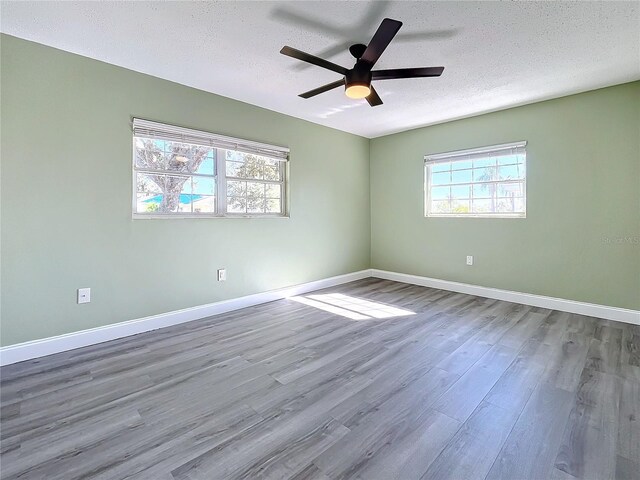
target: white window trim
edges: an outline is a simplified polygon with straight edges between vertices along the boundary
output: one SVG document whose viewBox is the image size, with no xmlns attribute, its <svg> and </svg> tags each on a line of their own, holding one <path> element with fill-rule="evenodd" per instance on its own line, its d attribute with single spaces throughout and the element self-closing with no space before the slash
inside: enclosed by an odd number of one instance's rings
<svg viewBox="0 0 640 480">
<path fill-rule="evenodd" d="M 522 148 L 526 148 L 527 141 L 514 142 L 480 147 L 425 155 L 423 167 L 423 186 L 424 190 L 423 195 L 424 203 L 423 208 L 424 218 L 526 218 L 527 206 L 527 159 L 525 150 L 525 175 L 523 181 L 523 190 L 524 212 L 520 213 L 497 213 L 493 212 L 487 213 L 434 213 L 429 211 L 431 203 L 431 187 L 430 182 L 431 176 L 430 167 L 442 163 L 448 163 L 456 160 L 457 157 L 462 157 L 504 150 Z M 472 185 L 479 182 L 470 182 L 468 183 Z M 494 183 L 503 183 L 503 181 L 497 181 Z M 458 158 L 461 162 L 464 158 Z"/>
<path fill-rule="evenodd" d="M 132 219 L 164 219 L 225 218 L 290 218 L 289 185 L 289 148 L 220 135 L 137 118 L 132 118 Z M 164 174 L 189 177 L 198 176 L 211 177 L 215 178 L 216 194 L 216 213 L 160 213 L 146 214 L 137 212 L 137 188 L 136 173 L 150 171 L 150 169 L 140 169 L 136 167 L 136 136 L 178 141 L 182 140 L 189 143 L 211 146 L 217 149 L 216 156 L 216 175 L 196 174 L 181 174 L 162 170 L 156 172 Z M 227 178 L 231 179 L 235 178 L 226 176 L 226 157 L 220 154 L 220 150 L 233 150 L 268 157 L 278 161 L 283 181 L 275 181 L 255 179 L 260 183 L 271 183 L 281 185 L 281 202 L 282 210 L 278 213 L 240 213 L 226 212 L 226 186 Z M 241 181 L 252 181 L 252 179 L 236 178 Z"/>
</svg>

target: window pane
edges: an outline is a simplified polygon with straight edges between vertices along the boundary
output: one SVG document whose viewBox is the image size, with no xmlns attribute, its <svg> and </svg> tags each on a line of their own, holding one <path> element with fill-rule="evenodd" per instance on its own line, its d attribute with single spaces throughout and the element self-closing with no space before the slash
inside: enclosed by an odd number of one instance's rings
<svg viewBox="0 0 640 480">
<path fill-rule="evenodd" d="M 497 162 L 498 160 L 498 165 L 507 165 L 511 164 L 522 163 L 524 159 L 523 156 L 519 155 L 505 155 L 507 156 L 502 156 L 498 157 Z"/>
<path fill-rule="evenodd" d="M 451 164 L 449 163 L 438 163 L 440 164 L 435 164 L 431 166 L 430 167 L 432 173 L 444 172 L 452 170 L 451 169 Z"/>
<path fill-rule="evenodd" d="M 483 183 L 478 185 L 483 189 L 483 194 L 479 196 L 482 197 L 487 197 L 492 198 L 496 196 L 497 188 L 498 190 L 498 185 L 495 183 Z"/>
<path fill-rule="evenodd" d="M 227 180 L 227 195 L 235 197 L 246 196 L 246 182 L 240 181 L 235 181 Z"/>
<path fill-rule="evenodd" d="M 473 181 L 491 181 L 498 180 L 497 170 L 496 167 L 484 167 L 486 168 L 473 169 Z"/>
<path fill-rule="evenodd" d="M 270 157 L 262 157 L 264 161 L 265 165 L 270 166 L 279 166 L 281 162 L 277 160 L 269 158 Z"/>
<path fill-rule="evenodd" d="M 496 211 L 503 213 L 509 213 L 520 212 L 523 210 L 519 207 L 522 205 L 522 198 L 511 197 L 509 198 L 498 198 L 496 201 Z"/>
<path fill-rule="evenodd" d="M 449 198 L 450 194 L 450 187 L 432 187 L 431 190 L 431 198 L 434 200 L 441 200 Z"/>
<path fill-rule="evenodd" d="M 195 145 L 173 142 L 166 142 L 166 146 L 165 151 L 167 170 L 178 172 L 192 173 L 198 170 L 199 168 L 212 151 L 212 147 L 207 147 Z M 213 174 L 213 170 L 205 173 Z M 213 161 L 208 164 L 213 166 Z"/>
<path fill-rule="evenodd" d="M 192 184 L 190 178 L 184 179 L 184 177 L 169 177 L 168 183 L 169 187 L 167 192 L 165 195 L 167 206 L 170 210 L 175 204 L 178 212 L 188 213 L 192 213 L 192 202 L 194 196 L 192 192 Z M 180 182 L 182 182 L 182 188 L 179 193 L 174 193 L 179 187 Z"/>
<path fill-rule="evenodd" d="M 255 179 L 262 179 L 264 172 L 264 158 L 249 154 L 245 154 L 240 152 L 234 152 L 231 156 L 233 162 L 229 161 L 229 154 L 227 157 L 227 176 L 232 176 L 240 178 Z"/>
<path fill-rule="evenodd" d="M 187 148 L 188 148 L 188 144 L 183 143 L 181 142 L 165 141 L 165 152 L 170 153 L 178 152 L 182 151 Z"/>
<path fill-rule="evenodd" d="M 452 174 L 452 183 L 470 183 L 472 180 L 472 170 L 462 170 L 460 171 L 453 171 Z"/>
<path fill-rule="evenodd" d="M 176 176 L 160 174 L 147 174 L 137 173 L 137 213 L 161 213 L 184 212 L 191 212 L 192 188 L 190 177 Z"/>
<path fill-rule="evenodd" d="M 463 186 L 455 186 L 451 187 L 451 197 L 454 198 L 470 198 L 471 194 L 471 188 L 468 184 Z"/>
<path fill-rule="evenodd" d="M 227 211 L 230 213 L 246 213 L 246 206 L 247 202 L 245 197 L 227 197 Z"/>
<path fill-rule="evenodd" d="M 473 184 L 473 198 L 488 198 L 491 196 L 491 192 L 492 184 L 481 183 Z"/>
<path fill-rule="evenodd" d="M 136 213 L 150 213 L 148 214 L 156 213 L 162 200 L 162 195 L 154 196 L 149 196 L 148 194 L 137 192 L 136 197 Z"/>
<path fill-rule="evenodd" d="M 524 193 L 523 189 L 524 185 L 520 182 L 510 182 L 508 183 L 502 183 L 497 186 L 497 196 L 502 197 L 518 196 L 521 197 Z"/>
<path fill-rule="evenodd" d="M 142 174 L 136 174 L 136 181 L 137 190 L 136 199 L 136 212 L 141 213 L 152 213 L 156 211 L 162 199 L 161 195 L 162 191 L 159 186 L 150 176 Z"/>
<path fill-rule="evenodd" d="M 265 197 L 257 197 L 247 196 L 247 213 L 264 213 L 265 209 Z"/>
<path fill-rule="evenodd" d="M 228 150 L 226 152 L 226 166 L 227 170 L 226 175 L 230 177 L 278 181 L 282 181 L 282 163 L 276 160 L 263 156 Z"/>
<path fill-rule="evenodd" d="M 282 209 L 281 208 L 281 203 L 280 199 L 276 199 L 270 198 L 266 200 L 266 212 L 269 213 L 281 213 Z"/>
<path fill-rule="evenodd" d="M 165 142 L 142 138 L 136 138 L 135 143 L 135 161 L 136 167 L 157 170 L 164 170 L 166 166 L 164 151 L 164 143 Z"/>
<path fill-rule="evenodd" d="M 486 213 L 493 212 L 492 205 L 492 201 L 489 199 L 473 199 L 472 206 L 473 212 L 478 213 Z"/>
<path fill-rule="evenodd" d="M 258 197 L 264 197 L 265 195 L 265 184 L 261 183 L 253 182 L 247 182 L 246 184 L 247 192 L 247 196 Z"/>
<path fill-rule="evenodd" d="M 274 166 L 270 166 L 266 165 L 264 167 L 264 179 L 267 180 L 277 181 L 281 180 L 280 169 L 278 165 Z"/>
<path fill-rule="evenodd" d="M 216 150 L 212 148 L 208 151 L 207 155 L 203 158 L 199 165 L 194 165 L 195 168 L 194 173 L 210 175 L 215 175 L 216 155 Z"/>
<path fill-rule="evenodd" d="M 433 173 L 431 179 L 431 184 L 435 186 L 436 185 L 442 185 L 451 183 L 451 174 L 448 170 L 447 172 L 439 173 Z"/>
<path fill-rule="evenodd" d="M 232 150 L 225 150 L 225 159 L 228 161 L 232 161 L 243 162 L 244 160 L 244 154 L 240 152 Z"/>
<path fill-rule="evenodd" d="M 520 213 L 525 212 L 525 199 L 523 198 L 515 198 L 515 211 Z"/>
<path fill-rule="evenodd" d="M 470 205 L 470 199 L 455 199 L 457 200 L 452 200 L 451 213 L 456 214 L 461 214 L 470 213 L 471 210 Z"/>
<path fill-rule="evenodd" d="M 277 199 L 281 198 L 281 189 L 280 185 L 274 184 L 267 184 L 265 188 L 265 193 L 267 198 L 270 198 Z"/>
<path fill-rule="evenodd" d="M 450 213 L 451 211 L 451 205 L 449 200 L 441 200 L 433 202 L 432 203 L 432 211 L 435 213 Z"/>
<path fill-rule="evenodd" d="M 498 172 L 500 179 L 517 179 L 524 178 L 524 166 L 520 164 L 521 165 L 515 165 L 501 166 L 498 168 Z"/>
<path fill-rule="evenodd" d="M 488 158 L 475 159 L 473 162 L 473 167 L 476 168 L 482 168 L 494 166 L 496 165 L 496 159 L 492 157 L 488 157 Z"/>
<path fill-rule="evenodd" d="M 195 195 L 194 193 L 193 200 L 193 213 L 215 213 L 216 209 L 215 207 L 216 201 L 216 196 Z"/>
<path fill-rule="evenodd" d="M 472 168 L 472 161 L 470 160 L 466 160 L 462 161 L 456 161 L 451 164 L 451 169 L 454 170 L 459 170 L 468 169 Z"/>
<path fill-rule="evenodd" d="M 194 194 L 209 195 L 215 195 L 215 178 L 211 177 L 200 177 L 194 176 L 192 178 L 193 192 Z"/>
<path fill-rule="evenodd" d="M 154 194 L 161 193 L 160 187 L 154 180 L 155 175 L 148 175 L 146 174 L 136 173 L 137 192 L 144 193 Z"/>
<path fill-rule="evenodd" d="M 226 163 L 226 176 L 229 177 L 238 177 L 242 176 L 238 173 L 242 172 L 243 163 L 228 161 Z"/>
</svg>

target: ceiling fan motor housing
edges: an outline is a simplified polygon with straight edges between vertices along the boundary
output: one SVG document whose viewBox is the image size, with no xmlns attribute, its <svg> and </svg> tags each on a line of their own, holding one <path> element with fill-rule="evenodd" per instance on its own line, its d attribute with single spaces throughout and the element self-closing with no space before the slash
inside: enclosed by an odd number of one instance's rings
<svg viewBox="0 0 640 480">
<path fill-rule="evenodd" d="M 349 47 L 349 52 L 350 50 L 351 55 L 357 59 L 360 59 L 366 50 L 367 46 L 363 44 L 354 44 Z"/>
<path fill-rule="evenodd" d="M 353 69 L 348 71 L 345 76 L 345 88 L 358 85 L 369 87 L 371 84 L 372 77 L 371 68 L 367 65 L 361 62 L 357 62 Z"/>
</svg>

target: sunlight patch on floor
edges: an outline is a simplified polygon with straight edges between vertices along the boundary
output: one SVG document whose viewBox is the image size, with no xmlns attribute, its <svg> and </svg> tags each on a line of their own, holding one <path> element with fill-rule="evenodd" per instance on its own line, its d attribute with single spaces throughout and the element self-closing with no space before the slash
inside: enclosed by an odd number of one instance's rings
<svg viewBox="0 0 640 480">
<path fill-rule="evenodd" d="M 412 311 L 368 300 L 337 293 L 323 294 L 291 297 L 291 300 L 354 320 L 379 319 L 413 315 L 416 314 Z"/>
</svg>

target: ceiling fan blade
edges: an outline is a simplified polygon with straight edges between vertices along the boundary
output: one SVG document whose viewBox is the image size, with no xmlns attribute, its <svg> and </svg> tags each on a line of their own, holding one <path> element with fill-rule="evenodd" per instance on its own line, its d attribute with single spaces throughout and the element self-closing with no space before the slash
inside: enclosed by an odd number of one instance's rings
<svg viewBox="0 0 640 480">
<path fill-rule="evenodd" d="M 350 42 L 345 42 L 341 43 L 338 43 L 319 52 L 318 51 L 318 56 L 322 58 L 327 59 L 334 57 L 339 54 L 347 50 L 351 44 Z M 308 68 L 312 68 L 312 65 L 307 63 L 300 63 L 296 69 L 299 70 L 304 70 Z"/>
<path fill-rule="evenodd" d="M 381 99 L 376 91 L 372 85 L 370 86 L 371 92 L 366 98 L 367 102 L 369 103 L 371 107 L 374 107 L 383 104 L 382 100 Z"/>
<path fill-rule="evenodd" d="M 317 95 L 333 89 L 345 85 L 344 79 L 342 79 L 337 81 L 330 83 L 309 91 L 301 94 L 299 96 L 306 99 Z"/>
<path fill-rule="evenodd" d="M 335 72 L 344 75 L 347 73 L 347 69 L 343 67 L 328 61 L 307 53 L 301 51 L 291 47 L 285 46 L 280 51 L 281 54 L 307 62 Z"/>
<path fill-rule="evenodd" d="M 402 26 L 402 22 L 395 20 L 385 18 L 372 38 L 360 60 L 368 64 L 372 67 L 377 61 Z"/>
<path fill-rule="evenodd" d="M 421 68 L 413 68 L 393 69 L 372 71 L 372 79 L 376 80 L 393 79 L 413 78 L 424 77 L 437 77 L 441 75 L 445 67 L 423 67 Z"/>
</svg>

